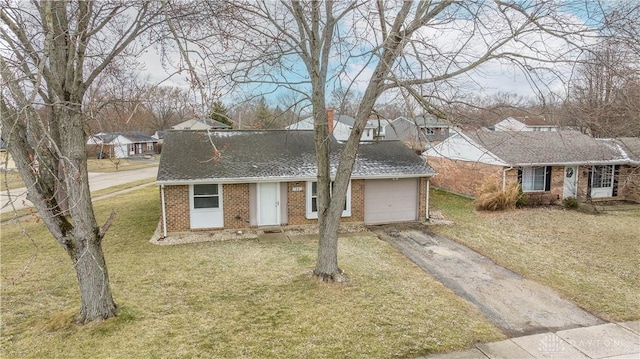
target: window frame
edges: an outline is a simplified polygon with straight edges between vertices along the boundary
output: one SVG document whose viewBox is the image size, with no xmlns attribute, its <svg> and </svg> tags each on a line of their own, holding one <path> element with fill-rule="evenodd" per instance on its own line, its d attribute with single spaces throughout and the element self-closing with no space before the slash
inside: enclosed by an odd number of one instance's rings
<svg viewBox="0 0 640 359">
<path fill-rule="evenodd" d="M 317 192 L 314 197 L 313 190 L 313 185 L 315 182 L 317 187 L 317 181 L 306 181 L 306 193 L 305 197 L 306 207 L 306 219 L 318 219 L 318 213 L 316 207 L 316 211 L 313 211 L 313 200 L 315 197 L 317 205 Z M 351 182 L 350 180 L 347 190 L 345 204 L 345 208 L 342 213 L 341 217 L 351 217 Z M 331 181 L 331 191 L 332 192 L 334 181 Z"/>
<path fill-rule="evenodd" d="M 529 167 L 522 167 L 522 177 L 521 181 L 522 191 L 527 193 L 532 192 L 546 192 L 547 184 L 546 182 L 547 176 L 546 174 L 547 168 L 546 166 L 533 166 Z M 539 179 L 540 177 L 542 178 L 541 189 L 536 188 L 536 179 Z M 538 170 L 542 170 L 542 175 L 534 172 Z M 528 184 L 532 184 L 532 188 L 528 188 Z M 527 180 L 532 178 L 533 182 Z M 527 185 L 527 187 L 524 186 Z"/>
<path fill-rule="evenodd" d="M 614 180 L 614 174 L 615 166 L 611 165 L 594 165 L 592 169 L 591 178 L 591 188 L 595 188 L 599 189 L 606 188 L 613 188 Z M 596 176 L 598 176 L 598 182 L 596 186 Z M 608 183 L 608 185 L 603 185 L 604 181 Z"/>
<path fill-rule="evenodd" d="M 191 209 L 198 211 L 202 211 L 219 210 L 222 208 L 222 185 L 215 183 L 209 183 L 205 184 L 193 184 L 191 187 L 190 199 L 191 205 Z M 217 198 L 217 205 L 210 207 L 196 207 L 196 198 Z M 196 194 L 196 187 L 199 186 L 212 186 L 212 185 L 216 186 L 216 194 Z"/>
</svg>

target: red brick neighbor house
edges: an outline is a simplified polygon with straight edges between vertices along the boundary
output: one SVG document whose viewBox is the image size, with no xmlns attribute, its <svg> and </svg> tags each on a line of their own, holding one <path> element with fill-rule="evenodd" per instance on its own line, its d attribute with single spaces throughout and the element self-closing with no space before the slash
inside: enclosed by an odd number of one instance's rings
<svg viewBox="0 0 640 359">
<path fill-rule="evenodd" d="M 250 227 L 313 224 L 317 223 L 316 190 L 316 163 L 313 131 L 264 130 L 260 131 L 236 130 L 214 131 L 175 130 L 165 132 L 163 154 L 159 166 L 157 182 L 160 186 L 164 233 L 206 229 L 238 229 Z M 435 173 L 422 158 L 398 141 L 361 144 L 354 167 L 345 205 L 342 221 L 374 224 L 404 221 L 428 220 L 428 200 L 429 180 Z M 331 167 L 334 174 L 342 144 L 331 138 Z"/>
<path fill-rule="evenodd" d="M 571 197 L 580 200 L 595 199 L 640 200 L 640 138 L 596 139 L 575 131 L 556 131 L 544 132 L 476 131 L 472 132 L 458 132 L 444 141 L 426 151 L 428 164 L 439 173 L 430 182 L 435 186 L 456 193 L 472 197 L 476 196 L 481 185 L 487 178 L 494 176 L 501 180 L 503 188 L 513 183 L 520 183 L 529 203 L 552 203 Z"/>
</svg>

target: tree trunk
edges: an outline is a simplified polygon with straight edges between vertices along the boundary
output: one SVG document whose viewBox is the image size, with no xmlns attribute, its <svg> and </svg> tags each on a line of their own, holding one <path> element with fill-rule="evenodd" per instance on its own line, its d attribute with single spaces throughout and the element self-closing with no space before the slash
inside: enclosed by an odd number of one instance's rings
<svg viewBox="0 0 640 359">
<path fill-rule="evenodd" d="M 100 242 L 95 238 L 88 238 L 74 240 L 74 248 L 68 248 L 68 252 L 73 262 L 77 275 L 81 297 L 81 309 L 76 321 L 80 324 L 99 321 L 116 316 L 116 306 L 110 289 L 108 272 Z"/>
<path fill-rule="evenodd" d="M 340 220 L 330 219 L 328 215 L 319 216 L 319 241 L 318 246 L 316 266 L 313 273 L 321 281 L 334 281 L 339 282 L 344 281 L 343 272 L 338 266 L 337 256 L 338 248 L 338 232 Z"/>
</svg>

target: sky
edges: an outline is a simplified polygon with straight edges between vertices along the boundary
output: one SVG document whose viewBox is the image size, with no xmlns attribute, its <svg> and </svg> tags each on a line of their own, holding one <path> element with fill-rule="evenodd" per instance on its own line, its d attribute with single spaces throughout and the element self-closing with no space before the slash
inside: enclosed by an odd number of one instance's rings
<svg viewBox="0 0 640 359">
<path fill-rule="evenodd" d="M 531 82 L 531 78 L 527 78 L 518 67 L 503 61 L 494 61 L 485 64 L 464 76 L 464 88 L 471 93 L 490 95 L 501 92 L 515 93 L 526 98 L 534 98 L 536 94 Z M 561 41 L 550 36 L 537 36 L 521 37 L 519 44 L 515 44 L 509 49 L 516 53 L 524 53 L 528 52 L 534 55 L 535 51 L 543 51 L 553 54 L 558 54 L 567 50 L 566 45 Z M 430 44 L 440 49 L 446 49 L 452 45 L 464 40 L 464 31 L 474 24 L 460 22 L 442 29 L 427 29 L 419 35 L 430 39 Z M 162 85 L 189 87 L 183 75 L 175 75 L 167 80 L 168 73 L 162 68 L 158 55 L 153 49 L 149 49 L 139 60 L 145 64 L 146 70 L 143 75 L 149 76 L 151 82 L 164 81 Z M 542 69 L 551 68 L 557 73 L 553 76 L 549 76 L 542 71 L 535 71 L 534 75 L 539 77 L 537 85 L 543 86 L 543 92 L 551 91 L 562 94 L 565 90 L 564 82 L 554 76 L 566 79 L 571 76 L 573 69 L 572 65 L 548 65 L 533 61 L 529 61 L 528 66 L 538 66 Z M 353 90 L 363 93 L 372 70 L 371 66 L 363 68 L 356 62 L 348 67 L 349 71 L 340 75 L 340 79 L 344 86 L 353 79 Z M 589 20 L 586 13 L 581 13 L 582 9 L 572 8 L 570 13 L 562 14 L 573 23 L 587 27 Z M 470 57 L 483 52 L 485 47 L 482 42 L 475 39 L 462 48 Z M 268 89 L 257 87 L 257 93 L 264 92 L 268 102 L 272 107 L 277 104 L 279 93 L 270 93 Z M 489 21 L 487 25 L 479 30 L 485 31 L 485 36 L 496 36 L 500 31 L 491 32 L 492 24 L 498 30 L 501 24 L 493 24 Z M 237 102 L 238 93 L 226 94 L 222 99 L 227 103 Z M 534 46 L 533 50 L 523 45 Z M 359 77 L 355 74 L 362 71 Z M 458 51 L 457 47 L 451 51 Z M 327 94 L 332 93 L 329 88 Z M 351 26 L 358 27 L 357 23 Z"/>
</svg>

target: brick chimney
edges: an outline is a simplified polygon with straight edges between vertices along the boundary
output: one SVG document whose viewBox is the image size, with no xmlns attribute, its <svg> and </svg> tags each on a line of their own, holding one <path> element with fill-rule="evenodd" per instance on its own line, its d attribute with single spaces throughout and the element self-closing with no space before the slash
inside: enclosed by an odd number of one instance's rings
<svg viewBox="0 0 640 359">
<path fill-rule="evenodd" d="M 334 125 L 334 109 L 332 108 L 328 108 L 327 111 L 327 115 L 328 129 L 329 133 L 333 133 Z"/>
</svg>

